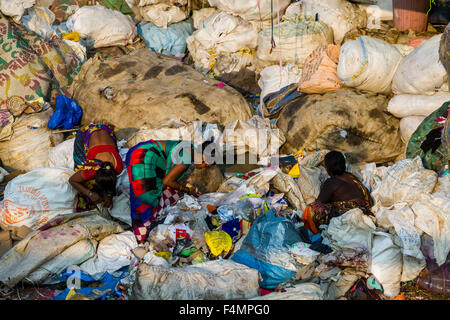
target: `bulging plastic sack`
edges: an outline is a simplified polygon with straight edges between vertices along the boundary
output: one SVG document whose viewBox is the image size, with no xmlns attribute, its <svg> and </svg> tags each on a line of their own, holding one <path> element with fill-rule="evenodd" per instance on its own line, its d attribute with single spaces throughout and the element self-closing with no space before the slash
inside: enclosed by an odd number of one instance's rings
<svg viewBox="0 0 450 320">
<path fill-rule="evenodd" d="M 393 78 L 392 87 L 394 94 L 432 95 L 438 91 L 448 91 L 447 76 L 446 70 L 439 57 L 439 46 L 442 34 L 431 37 L 433 38 L 425 41 L 415 50 L 402 60 Z"/>
<path fill-rule="evenodd" d="M 231 259 L 236 262 L 246 265 L 259 271 L 263 279 L 259 287 L 270 289 L 276 288 L 279 284 L 288 280 L 292 280 L 296 275 L 298 264 L 289 252 L 291 245 L 302 241 L 300 236 L 297 232 L 293 223 L 285 218 L 279 217 L 271 210 L 256 219 L 239 250 L 235 252 Z"/>
<path fill-rule="evenodd" d="M 63 95 L 59 95 L 55 98 L 56 110 L 49 120 L 48 127 L 53 130 L 63 127 L 66 130 L 71 129 L 78 125 L 81 119 L 82 114 L 82 110 L 78 104 L 74 100 L 67 97 Z"/>
<path fill-rule="evenodd" d="M 414 159 L 404 159 L 397 162 L 393 166 L 389 167 L 383 179 L 377 187 L 372 193 L 373 198 L 376 200 L 376 206 L 381 205 L 384 207 L 388 207 L 396 203 L 402 202 L 406 202 L 410 203 L 420 199 L 423 194 L 427 194 L 432 192 L 437 182 L 437 173 L 431 170 L 425 169 L 419 156 Z"/>
<path fill-rule="evenodd" d="M 438 92 L 432 95 L 419 95 L 401 94 L 395 96 L 389 101 L 387 111 L 394 115 L 395 117 L 402 118 L 412 116 L 421 116 L 426 117 L 441 107 L 445 102 L 450 101 L 450 93 L 446 92 Z"/>
<path fill-rule="evenodd" d="M 341 48 L 337 70 L 337 74 L 340 80 L 347 86 L 369 91 L 380 93 L 388 93 L 392 91 L 391 86 L 394 75 L 403 58 L 399 51 L 392 45 L 382 40 L 366 36 L 362 36 L 355 40 L 351 40 L 344 43 Z"/>
<path fill-rule="evenodd" d="M 87 38 L 89 43 L 93 42 L 93 47 L 95 48 L 113 46 L 125 46 L 132 43 L 137 31 L 136 27 L 131 17 L 123 14 L 119 11 L 109 9 L 99 5 L 93 6 L 84 6 L 78 9 L 67 21 L 67 26 L 70 31 L 79 33 L 83 38 Z"/>
<path fill-rule="evenodd" d="M 259 288 L 258 283 L 259 275 L 257 270 L 245 266 L 230 260 L 215 260 L 181 268 L 167 268 L 159 266 L 150 266 L 144 263 L 140 264 L 137 271 L 136 280 L 132 288 L 132 294 L 130 299 L 135 300 L 214 300 L 237 299 L 246 299 L 255 297 L 259 295 Z"/>
<path fill-rule="evenodd" d="M 4 195 L 4 200 L 0 202 L 0 225 L 5 228 L 12 227 L 26 226 L 35 230 L 56 216 L 73 213 L 73 203 L 76 191 L 69 183 L 68 180 L 73 173 L 73 170 L 64 168 L 37 168 L 25 174 L 19 175 L 7 184 Z"/>
</svg>

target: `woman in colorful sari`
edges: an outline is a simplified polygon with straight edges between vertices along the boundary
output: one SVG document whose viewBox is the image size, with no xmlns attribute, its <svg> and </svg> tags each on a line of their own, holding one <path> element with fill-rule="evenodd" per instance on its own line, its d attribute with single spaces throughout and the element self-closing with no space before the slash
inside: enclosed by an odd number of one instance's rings
<svg viewBox="0 0 450 320">
<path fill-rule="evenodd" d="M 302 220 L 306 228 L 315 234 L 319 233 L 319 226 L 325 224 L 329 224 L 331 218 L 339 216 L 348 211 L 355 208 L 360 208 L 364 214 L 372 215 L 370 209 L 373 205 L 373 200 L 368 189 L 352 174 L 346 171 L 345 159 L 342 153 L 335 151 L 331 151 L 325 157 L 325 167 L 330 177 L 323 184 L 319 195 L 315 202 L 306 207 L 303 213 Z"/>
<path fill-rule="evenodd" d="M 450 101 L 445 103 L 438 109 L 425 118 L 413 134 L 410 139 L 407 146 L 406 155 L 407 158 L 414 158 L 418 156 L 421 158 L 424 168 L 433 170 L 441 176 L 450 174 L 449 168 L 450 162 L 450 126 L 449 122 L 450 106 Z"/>
<path fill-rule="evenodd" d="M 100 123 L 98 124 L 90 124 L 78 130 L 75 138 L 73 155 L 74 157 L 74 169 L 76 173 L 68 180 L 78 192 L 75 198 L 74 209 L 77 212 L 95 209 L 97 204 L 102 203 L 104 207 L 112 208 L 112 197 L 115 196 L 117 175 L 121 173 L 123 169 L 123 164 L 117 148 L 116 139 L 113 126 Z"/>
<path fill-rule="evenodd" d="M 146 241 L 149 232 L 153 227 L 152 223 L 159 217 L 161 211 L 166 207 L 175 204 L 180 197 L 180 192 L 196 196 L 200 195 L 193 186 L 189 187 L 185 184 L 181 182 L 181 179 L 189 174 L 194 168 L 192 160 L 194 155 L 192 142 L 170 140 L 162 141 L 149 140 L 138 144 L 128 151 L 126 159 L 126 164 L 130 185 L 130 200 L 131 208 L 132 228 L 139 244 Z M 195 164 L 195 168 L 203 168 L 209 165 L 203 161 L 201 164 Z"/>
</svg>

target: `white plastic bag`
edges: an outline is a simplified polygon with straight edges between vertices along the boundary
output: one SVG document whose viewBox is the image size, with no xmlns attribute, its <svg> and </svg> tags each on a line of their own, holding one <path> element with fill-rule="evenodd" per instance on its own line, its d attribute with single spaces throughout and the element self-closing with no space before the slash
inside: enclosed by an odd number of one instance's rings
<svg viewBox="0 0 450 320">
<path fill-rule="evenodd" d="M 153 23 L 158 27 L 167 28 L 168 25 L 179 22 L 187 18 L 188 14 L 182 8 L 164 3 L 158 3 L 158 4 L 147 6 L 140 8 L 140 12 L 142 16 L 145 21 L 149 21 Z"/>
<path fill-rule="evenodd" d="M 219 10 L 239 16 L 246 20 L 267 20 L 271 18 L 271 0 L 249 0 L 245 1 L 241 0 L 208 0 L 209 4 L 213 7 L 217 7 Z M 289 0 L 279 0 L 273 2 L 273 15 L 274 19 L 277 19 L 277 10 L 280 9 L 280 18 L 284 11 L 289 5 L 291 1 Z"/>
<path fill-rule="evenodd" d="M 71 32 L 77 32 L 83 37 L 93 40 L 93 47 L 97 48 L 101 47 L 118 46 L 125 46 L 132 43 L 137 31 L 136 27 L 131 17 L 123 14 L 119 11 L 109 9 L 99 5 L 93 6 L 84 6 L 77 10 L 67 21 L 67 26 Z"/>
<path fill-rule="evenodd" d="M 347 32 L 354 28 L 361 27 L 366 27 L 367 21 L 367 16 L 365 10 L 345 0 L 302 0 L 302 14 L 306 16 L 314 16 L 318 15 L 318 19 L 331 27 L 334 32 L 334 39 L 335 43 L 340 44 Z"/>
<path fill-rule="evenodd" d="M 327 232 L 330 237 L 330 247 L 337 249 L 345 247 L 352 243 L 358 243 L 369 251 L 372 247 L 372 234 L 375 230 L 376 226 L 371 218 L 363 213 L 358 207 L 354 209 L 350 210 L 338 217 L 331 219 L 328 227 Z"/>
<path fill-rule="evenodd" d="M 258 40 L 257 57 L 262 65 L 278 64 L 280 60 L 284 63 L 291 63 L 302 67 L 307 57 L 316 49 L 324 45 L 333 43 L 333 31 L 329 26 L 322 22 L 318 22 L 311 19 L 307 20 L 296 17 L 291 21 L 285 21 L 280 23 L 281 31 L 278 25 L 274 26 L 273 34 L 276 46 L 272 49 L 272 27 L 265 28 L 258 33 Z"/>
<path fill-rule="evenodd" d="M 192 15 L 193 25 L 195 29 L 201 29 L 205 26 L 203 24 L 206 19 L 217 12 L 217 9 L 213 7 L 209 8 L 205 8 L 198 10 L 194 10 L 192 11 Z"/>
<path fill-rule="evenodd" d="M 39 167 L 45 167 L 47 163 L 50 149 L 63 141 L 63 133 L 53 133 L 48 127 L 48 122 L 54 111 L 50 108 L 41 112 L 27 115 L 23 115 L 13 123 L 13 128 L 14 132 L 10 140 L 0 142 L 0 157 L 4 165 L 19 170 L 29 171 Z"/>
<path fill-rule="evenodd" d="M 425 118 L 424 116 L 409 116 L 400 120 L 400 130 L 402 141 L 406 144 L 408 143 L 410 138 Z"/>
<path fill-rule="evenodd" d="M 396 117 L 401 118 L 412 116 L 421 116 L 426 117 L 435 111 L 442 106 L 445 102 L 450 101 L 450 93 L 446 92 L 438 92 L 432 95 L 415 95 L 403 94 L 394 96 L 389 102 L 387 110 Z"/>
<path fill-rule="evenodd" d="M 205 27 L 197 30 L 186 40 L 188 49 L 194 59 L 195 65 L 197 68 L 211 69 L 214 63 L 211 55 L 215 55 L 223 53 L 232 53 L 244 48 L 255 49 L 257 45 L 257 29 L 250 23 L 239 17 L 228 14 L 224 12 L 218 12 L 205 19 Z"/>
<path fill-rule="evenodd" d="M 74 167 L 73 151 L 74 147 L 74 143 L 75 139 L 70 139 L 65 141 L 50 149 L 48 157 L 47 167 L 59 167 L 73 169 Z"/>
<path fill-rule="evenodd" d="M 377 201 L 376 206 L 383 205 L 381 206 L 388 207 L 399 202 L 405 202 L 410 203 L 420 199 L 421 195 L 432 192 L 437 182 L 437 173 L 431 170 L 425 169 L 419 156 L 414 159 L 404 159 L 399 161 L 392 166 L 388 168 L 385 176 L 374 191 L 372 193 L 373 198 Z"/>
<path fill-rule="evenodd" d="M 127 231 L 119 234 L 112 234 L 100 241 L 97 250 L 97 254 L 92 258 L 80 265 L 81 271 L 85 272 L 95 279 L 98 280 L 102 278 L 105 272 L 107 272 L 111 274 L 125 266 L 128 266 L 137 262 L 137 259 L 132 250 L 138 246 L 135 235 L 132 231 Z"/>
<path fill-rule="evenodd" d="M 4 200 L 0 202 L 0 225 L 5 228 L 12 227 L 26 226 L 35 230 L 57 215 L 63 215 L 73 213 L 73 203 L 76 191 L 67 180 L 74 174 L 73 170 L 65 168 L 37 168 L 25 174 L 19 175 L 8 183 L 5 190 Z"/>
<path fill-rule="evenodd" d="M 52 279 L 52 276 L 57 275 L 67 267 L 78 265 L 91 258 L 95 255 L 97 243 L 95 240 L 86 239 L 78 242 L 68 248 L 51 260 L 41 266 L 25 278 L 25 280 L 35 284 L 43 283 L 48 284 L 58 283 L 59 279 Z"/>
<path fill-rule="evenodd" d="M 439 49 L 441 34 L 434 36 L 430 39 L 423 41 L 420 46 L 407 56 L 404 59 L 399 66 L 394 76 L 392 84 L 392 89 L 395 94 L 433 95 L 437 91 L 445 88 L 444 84 L 447 83 L 447 73 L 442 63 L 439 58 Z M 448 91 L 448 85 L 445 90 Z"/>
<path fill-rule="evenodd" d="M 20 24 L 20 21 L 26 9 L 33 7 L 36 2 L 36 0 L 0 0 L 0 10 L 3 14 L 7 16 L 11 16 L 16 23 Z"/>
<path fill-rule="evenodd" d="M 400 292 L 400 285 L 402 270 L 402 256 L 400 248 L 393 243 L 392 236 L 387 233 L 379 232 L 375 232 L 373 236 L 373 245 L 371 253 L 371 262 L 370 271 L 382 285 L 384 290 L 383 293 L 390 298 L 397 296 Z"/>
<path fill-rule="evenodd" d="M 259 295 L 259 288 L 258 281 L 260 273 L 256 270 L 230 260 L 215 260 L 181 268 L 167 268 L 159 266 L 150 266 L 142 262 L 138 268 L 136 280 L 133 286 L 131 299 L 144 300 L 203 300 L 246 299 L 255 297 Z"/>
<path fill-rule="evenodd" d="M 423 195 L 421 200 L 413 203 L 411 207 L 414 212 L 416 217 L 415 224 L 416 227 L 426 233 L 433 238 L 434 246 L 434 255 L 438 264 L 441 265 L 446 261 L 447 256 L 450 251 L 450 198 L 443 192 L 436 192 L 431 195 L 427 194 Z"/>
<path fill-rule="evenodd" d="M 362 36 L 355 40 L 351 40 L 344 43 L 341 48 L 337 70 L 338 77 L 346 86 L 353 87 L 361 90 L 365 90 L 380 93 L 387 93 L 391 92 L 391 84 L 395 73 L 403 57 L 397 49 L 390 44 L 382 40 L 366 36 Z"/>
</svg>

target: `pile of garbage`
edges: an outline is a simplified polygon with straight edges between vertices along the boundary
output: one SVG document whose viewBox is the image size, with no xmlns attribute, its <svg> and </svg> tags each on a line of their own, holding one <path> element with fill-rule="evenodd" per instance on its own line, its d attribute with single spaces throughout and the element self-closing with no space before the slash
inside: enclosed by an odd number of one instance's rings
<svg viewBox="0 0 450 320">
<path fill-rule="evenodd" d="M 1 53 L 0 102 L 0 291 L 2 299 L 11 299 L 19 285 L 37 289 L 41 299 L 67 300 L 126 299 L 221 299 L 372 300 L 405 299 L 401 284 L 412 282 L 436 294 L 449 297 L 450 175 L 448 171 L 448 141 L 438 149 L 444 162 L 420 158 L 420 145 L 441 116 L 448 117 L 449 88 L 448 31 L 429 23 L 426 32 L 393 29 L 392 2 L 378 0 L 378 12 L 366 1 L 316 0 L 210 0 L 206 1 L 126 0 L 90 1 L 68 0 L 0 0 L 0 32 L 4 42 Z M 177 203 L 163 210 L 143 245 L 138 243 L 131 229 L 130 189 L 127 168 L 119 175 L 112 210 L 100 206 L 87 212 L 74 212 L 73 202 L 76 191 L 67 181 L 74 173 L 74 134 L 81 126 L 103 120 L 115 126 L 119 152 L 124 161 L 129 148 L 147 140 L 213 140 L 218 148 L 242 157 L 255 156 L 252 169 L 219 165 L 192 174 L 187 181 L 203 193 L 197 198 L 185 194 Z M 370 217 L 355 208 L 319 227 L 319 235 L 307 230 L 302 221 L 303 210 L 318 197 L 322 183 L 329 177 L 322 163 L 329 149 L 344 153 L 348 169 L 368 188 L 375 203 Z M 264 146 L 245 134 L 250 130 L 267 132 Z M 80 280 L 84 285 L 69 285 Z"/>
</svg>

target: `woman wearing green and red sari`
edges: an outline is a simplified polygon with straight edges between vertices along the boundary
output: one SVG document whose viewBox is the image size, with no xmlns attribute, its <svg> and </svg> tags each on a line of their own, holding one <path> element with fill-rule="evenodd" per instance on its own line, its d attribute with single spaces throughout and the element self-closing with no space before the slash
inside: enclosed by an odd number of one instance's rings
<svg viewBox="0 0 450 320">
<path fill-rule="evenodd" d="M 152 223 L 159 217 L 161 210 L 168 206 L 175 204 L 180 197 L 180 192 L 198 196 L 199 194 L 194 187 L 188 187 L 180 180 L 186 175 L 186 171 L 193 171 L 193 143 L 184 141 L 174 141 L 172 140 L 160 141 L 151 140 L 140 143 L 129 150 L 126 159 L 126 166 L 130 183 L 130 201 L 132 224 L 133 231 L 139 243 L 143 243 L 147 239 Z M 195 168 L 202 168 L 208 166 L 204 161 L 202 164 L 196 164 Z"/>
<path fill-rule="evenodd" d="M 335 151 L 331 151 L 325 157 L 325 167 L 330 177 L 323 184 L 319 195 L 316 201 L 307 206 L 303 213 L 302 220 L 306 228 L 315 234 L 319 233 L 319 226 L 324 224 L 328 225 L 331 218 L 339 216 L 352 209 L 356 208 L 360 208 L 364 214 L 372 215 L 370 208 L 374 205 L 369 191 L 354 175 L 346 171 L 345 159 L 342 153 Z"/>
</svg>

